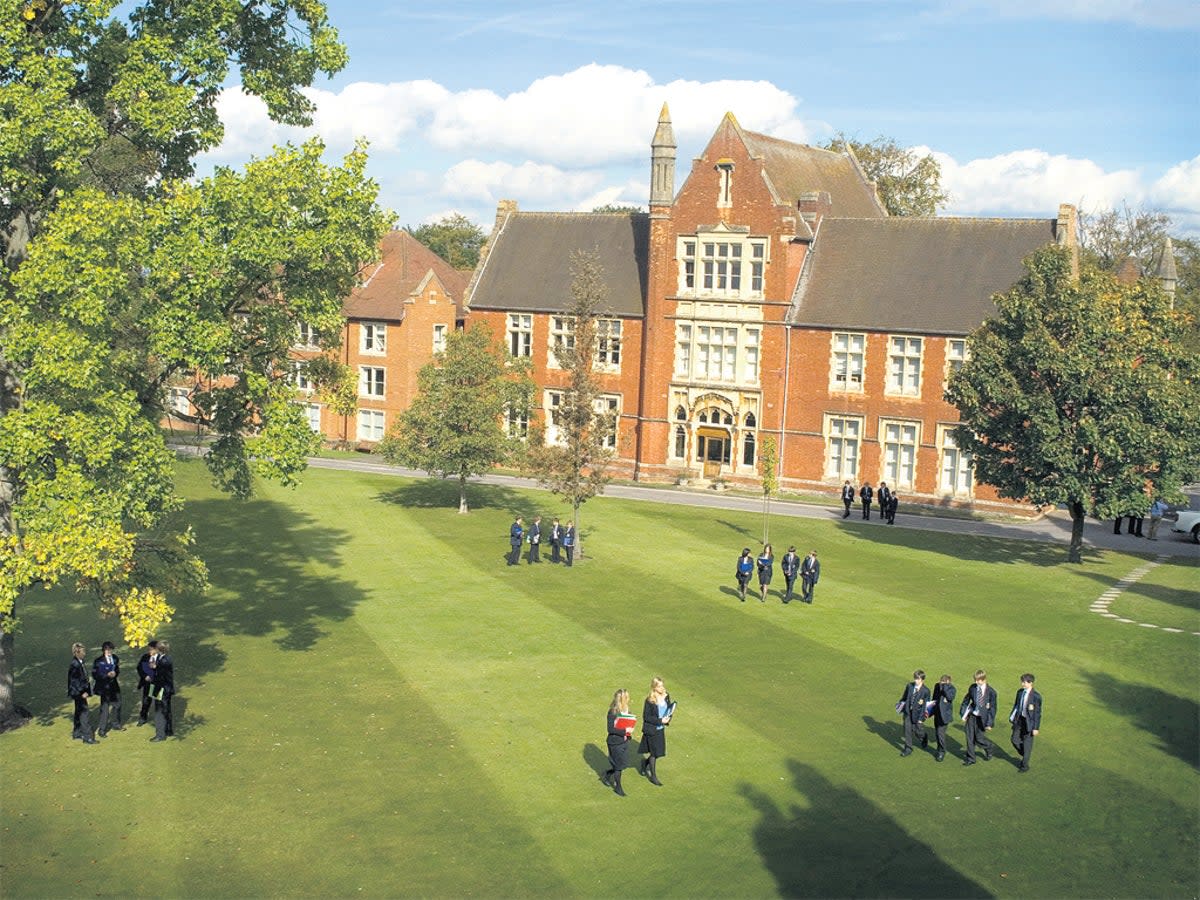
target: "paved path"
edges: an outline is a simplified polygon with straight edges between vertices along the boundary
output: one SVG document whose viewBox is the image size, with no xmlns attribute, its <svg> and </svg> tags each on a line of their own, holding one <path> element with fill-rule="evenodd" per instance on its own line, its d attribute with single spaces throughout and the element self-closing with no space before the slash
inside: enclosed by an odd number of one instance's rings
<svg viewBox="0 0 1200 900">
<path fill-rule="evenodd" d="M 1157 629 L 1170 633 L 1184 633 L 1184 629 L 1162 626 L 1151 623 L 1146 623 L 1123 617 L 1109 610 L 1109 606 L 1128 588 L 1139 581 L 1153 569 L 1166 561 L 1169 557 L 1165 555 L 1160 555 L 1154 559 L 1144 564 L 1127 575 L 1106 591 L 1091 605 L 1090 610 L 1119 623 L 1134 624 L 1144 628 Z M 1200 632 L 1192 632 L 1193 635 L 1200 636 Z"/>
<path fill-rule="evenodd" d="M 1054 510 L 1037 520 L 1004 522 L 945 517 L 932 512 L 905 515 L 902 507 L 895 527 L 1013 539 L 1040 541 L 1061 544 L 1065 550 L 1070 541 L 1071 519 L 1065 510 Z M 762 512 L 762 499 L 716 492 L 710 489 L 691 489 L 668 486 L 651 487 L 627 484 L 609 484 L 604 496 L 707 508 Z M 1152 546 L 1147 539 L 1113 534 L 1112 523 L 1089 519 L 1085 524 L 1084 547 L 1150 553 L 1161 556 L 1200 559 L 1200 547 L 1187 535 L 1176 535 L 1169 531 L 1169 521 L 1159 527 L 1159 538 Z M 368 459 L 311 458 L 311 467 L 369 472 L 393 477 L 426 478 L 426 473 Z M 771 505 L 772 515 L 841 521 L 843 508 L 773 498 Z M 525 489 L 540 489 L 534 480 L 515 476 L 488 475 L 471 479 L 472 483 L 493 484 Z M 1192 508 L 1200 507 L 1200 489 L 1200 485 L 1190 493 Z M 871 523 L 887 528 L 877 517 Z M 851 520 L 859 515 L 856 508 Z"/>
</svg>

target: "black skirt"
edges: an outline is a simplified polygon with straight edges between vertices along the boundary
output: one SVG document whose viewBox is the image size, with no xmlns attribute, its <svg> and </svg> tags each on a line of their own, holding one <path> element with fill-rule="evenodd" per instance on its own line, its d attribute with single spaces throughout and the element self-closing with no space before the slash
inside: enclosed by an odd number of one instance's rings
<svg viewBox="0 0 1200 900">
<path fill-rule="evenodd" d="M 656 758 L 664 757 L 666 754 L 665 731 L 661 730 L 652 730 L 644 732 L 639 747 L 639 753 L 648 754 Z"/>
<path fill-rule="evenodd" d="M 608 752 L 611 768 L 616 771 L 620 771 L 628 767 L 628 754 L 629 740 L 623 740 L 618 743 L 609 743 L 608 748 Z"/>
</svg>

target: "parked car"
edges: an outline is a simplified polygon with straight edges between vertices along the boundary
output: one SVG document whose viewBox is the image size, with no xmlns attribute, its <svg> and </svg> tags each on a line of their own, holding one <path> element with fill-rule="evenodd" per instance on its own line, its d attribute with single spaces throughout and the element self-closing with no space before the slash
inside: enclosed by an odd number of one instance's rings
<svg viewBox="0 0 1200 900">
<path fill-rule="evenodd" d="M 1179 511 L 1176 520 L 1172 523 L 1171 532 L 1190 534 L 1195 543 L 1200 543 L 1200 511 L 1190 510 Z"/>
</svg>

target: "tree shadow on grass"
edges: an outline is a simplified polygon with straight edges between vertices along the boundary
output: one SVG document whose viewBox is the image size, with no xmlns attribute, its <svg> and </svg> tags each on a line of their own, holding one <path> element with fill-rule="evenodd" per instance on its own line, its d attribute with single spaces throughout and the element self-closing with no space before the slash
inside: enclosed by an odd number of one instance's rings
<svg viewBox="0 0 1200 900">
<path fill-rule="evenodd" d="M 750 784 L 742 784 L 738 791 L 760 815 L 753 834 L 757 850 L 775 879 L 781 897 L 870 897 L 879 896 L 990 897 L 990 892 L 943 861 L 931 847 L 923 843 L 865 797 L 850 788 L 834 785 L 815 769 L 796 760 L 787 761 L 797 789 L 807 801 L 806 807 L 795 804 L 783 810 L 773 799 Z"/>
<path fill-rule="evenodd" d="M 375 495 L 375 500 L 411 508 L 436 508 L 457 510 L 459 503 L 459 489 L 457 480 L 428 478 L 419 480 L 406 480 L 394 487 Z M 471 510 L 490 509 L 507 509 L 514 515 L 530 515 L 523 511 L 530 505 L 527 497 L 521 492 L 506 486 L 469 482 L 467 489 L 467 500 Z"/>
<path fill-rule="evenodd" d="M 1200 768 L 1200 705 L 1193 700 L 1173 695 L 1151 685 L 1123 683 L 1108 674 L 1099 672 L 1083 672 L 1084 677 L 1098 700 L 1131 720 L 1135 725 L 1158 739 L 1160 749 L 1196 768 Z"/>
<path fill-rule="evenodd" d="M 907 529 L 851 519 L 840 522 L 842 529 L 851 533 L 856 537 L 876 543 L 947 555 L 959 560 L 1003 564 L 1022 564 L 1040 567 L 1058 567 L 1067 563 L 1068 543 L 1065 539 L 1062 543 L 1023 540 L 1017 531 L 1010 536 L 1002 534 L 963 534 L 960 540 L 953 540 L 957 533 L 937 530 Z M 1081 550 L 1083 564 L 1098 562 L 1106 551 L 1086 545 Z"/>
<path fill-rule="evenodd" d="M 1190 610 L 1200 609 L 1200 592 L 1192 591 L 1160 585 L 1137 582 L 1124 588 L 1122 593 L 1134 597 L 1143 598 Z M 1082 571 L 1081 574 L 1099 583 L 1103 591 L 1113 588 L 1134 569 L 1132 569 L 1114 574 L 1096 571 Z M 1200 578 L 1200 568 L 1197 568 L 1197 577 Z"/>
<path fill-rule="evenodd" d="M 757 539 L 749 528 L 737 524 L 724 519 L 715 519 L 715 523 L 728 528 L 744 536 L 753 544 Z"/>
</svg>

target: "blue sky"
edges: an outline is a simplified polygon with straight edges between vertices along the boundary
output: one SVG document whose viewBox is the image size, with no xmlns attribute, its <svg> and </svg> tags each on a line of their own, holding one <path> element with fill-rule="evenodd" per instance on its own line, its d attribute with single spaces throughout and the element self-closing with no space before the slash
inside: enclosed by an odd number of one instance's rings
<svg viewBox="0 0 1200 900">
<path fill-rule="evenodd" d="M 227 141 L 201 165 L 232 164 L 269 152 L 272 143 L 320 133 L 333 156 L 343 154 L 357 135 L 371 140 L 370 174 L 381 184 L 380 203 L 395 210 L 399 224 L 420 224 L 459 211 L 489 229 L 498 199 L 513 198 L 526 210 L 583 210 L 605 203 L 646 204 L 650 141 L 662 102 L 669 103 L 679 145 L 680 181 L 727 110 L 750 130 L 816 144 L 840 131 L 867 141 L 881 134 L 937 154 L 952 199 L 944 214 L 1048 217 L 1065 201 L 1089 209 L 1142 205 L 1170 213 L 1180 234 L 1200 235 L 1200 3 L 1192 0 L 789 0 L 780 3 L 736 4 L 711 0 L 627 0 L 527 3 L 510 0 L 443 0 L 439 3 L 328 0 L 329 13 L 351 53 L 347 69 L 311 92 L 319 108 L 315 127 L 305 132 L 269 124 L 260 105 L 230 86 L 220 102 Z"/>
</svg>

